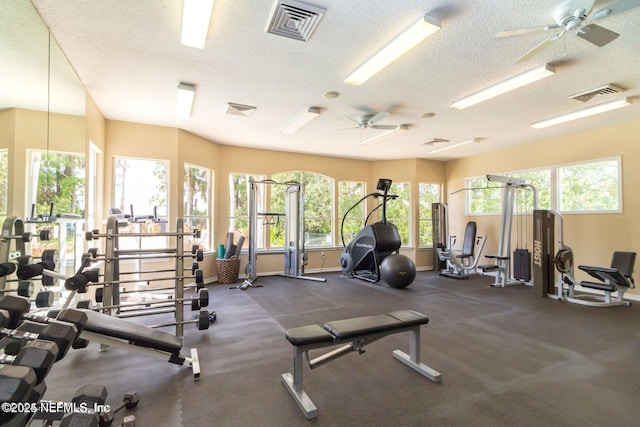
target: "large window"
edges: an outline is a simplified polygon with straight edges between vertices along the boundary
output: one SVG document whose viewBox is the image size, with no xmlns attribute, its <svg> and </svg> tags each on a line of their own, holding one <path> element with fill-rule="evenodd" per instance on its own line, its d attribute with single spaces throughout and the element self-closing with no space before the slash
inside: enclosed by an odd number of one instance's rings
<svg viewBox="0 0 640 427">
<path fill-rule="evenodd" d="M 499 214 L 501 211 L 502 188 L 500 184 L 490 183 L 485 176 L 465 179 L 465 184 L 467 214 L 471 215 L 484 214 Z"/>
<path fill-rule="evenodd" d="M 563 166 L 558 168 L 559 206 L 560 212 L 621 212 L 621 177 L 620 158 Z"/>
<path fill-rule="evenodd" d="M 393 182 L 388 193 L 399 196 L 394 200 L 390 200 L 387 204 L 387 217 L 388 221 L 396 225 L 402 242 L 403 247 L 411 244 L 410 233 L 410 217 L 411 207 L 410 184 L 406 182 Z"/>
<path fill-rule="evenodd" d="M 136 217 L 145 216 L 154 216 L 160 218 L 166 218 L 168 201 L 168 162 L 160 160 L 115 157 L 114 162 L 114 195 L 112 207 L 119 208 L 123 213 L 132 214 Z"/>
<path fill-rule="evenodd" d="M 27 199 L 29 213 L 33 206 L 34 214 L 44 214 L 48 215 L 53 202 L 54 214 L 63 213 L 84 216 L 85 200 L 85 161 L 84 154 L 77 153 L 51 152 L 36 150 L 29 150 L 30 168 L 30 189 Z"/>
<path fill-rule="evenodd" d="M 347 245 L 351 240 L 364 226 L 365 206 L 365 202 L 360 203 L 359 205 L 349 212 L 345 218 L 345 213 L 359 201 L 365 194 L 365 183 L 356 181 L 340 181 L 338 184 L 338 220 L 342 226 L 342 230 L 337 231 L 343 233 L 342 237 Z M 341 240 L 339 244 L 343 243 Z"/>
<path fill-rule="evenodd" d="M 620 158 L 609 158 L 573 164 L 559 165 L 528 171 L 510 172 L 504 175 L 523 179 L 528 184 L 535 186 L 538 192 L 538 209 L 555 209 L 565 213 L 609 213 L 622 211 L 622 183 Z M 467 214 L 497 214 L 501 213 L 502 193 L 502 184 L 488 182 L 485 177 L 466 178 L 467 202 Z M 516 200 L 518 210 L 522 212 L 530 212 L 533 207 L 532 191 L 521 191 L 522 197 Z"/>
<path fill-rule="evenodd" d="M 304 184 L 304 218 L 305 246 L 310 247 L 324 247 L 333 245 L 332 233 L 333 227 L 333 186 L 334 180 L 324 175 L 306 172 L 285 172 L 272 175 L 273 180 L 277 182 L 284 182 L 295 181 Z M 276 185 L 271 188 L 270 208 L 272 212 L 284 212 L 286 186 Z M 272 226 L 270 236 L 270 247 L 282 247 L 284 240 L 282 227 L 276 227 Z"/>
<path fill-rule="evenodd" d="M 0 222 L 5 220 L 3 219 L 7 216 L 8 206 L 8 150 L 0 150 Z"/>
<path fill-rule="evenodd" d="M 234 232 L 237 236 L 242 235 L 249 241 L 249 212 L 250 182 L 251 176 L 256 181 L 264 180 L 263 176 L 239 173 L 231 173 L 229 176 L 229 210 L 228 214 L 229 218 L 229 232 Z M 257 200 L 256 213 L 262 213 L 265 211 L 264 204 L 265 197 L 264 196 L 265 185 L 256 185 L 256 196 Z M 265 248 L 264 235 L 264 225 L 259 220 L 256 239 L 257 244 L 257 248 Z"/>
<path fill-rule="evenodd" d="M 537 207 L 539 209 L 552 209 L 551 169 L 547 168 L 548 169 L 543 169 L 509 173 L 508 176 L 523 179 L 527 185 L 529 184 L 535 187 L 537 191 L 538 200 Z M 533 193 L 530 189 L 521 191 L 521 199 L 517 199 L 519 210 L 523 212 L 531 212 L 533 209 Z"/>
<path fill-rule="evenodd" d="M 418 222 L 419 234 L 418 238 L 420 247 L 424 247 L 431 246 L 433 241 L 432 208 L 432 204 L 435 203 L 440 202 L 440 184 L 423 183 L 419 183 L 419 220 Z"/>
<path fill-rule="evenodd" d="M 183 197 L 184 208 L 183 217 L 186 231 L 200 230 L 201 238 L 198 242 L 201 246 L 203 250 L 207 251 L 211 249 L 211 198 L 212 170 L 184 163 L 184 174 Z M 190 245 L 196 242 L 191 238 L 185 238 L 185 244 Z"/>
</svg>

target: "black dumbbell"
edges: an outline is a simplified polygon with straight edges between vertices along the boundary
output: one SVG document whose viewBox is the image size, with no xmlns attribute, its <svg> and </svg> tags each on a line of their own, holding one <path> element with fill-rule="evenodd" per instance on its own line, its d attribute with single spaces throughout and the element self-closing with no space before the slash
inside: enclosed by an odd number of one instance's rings
<svg viewBox="0 0 640 427">
<path fill-rule="evenodd" d="M 88 283 L 93 282 L 98 282 L 99 278 L 100 272 L 98 268 L 84 270 L 69 278 L 65 282 L 65 289 L 72 291 L 76 291 L 79 293 L 86 293 Z"/>
<path fill-rule="evenodd" d="M 47 324 L 43 324 L 26 321 L 19 327 L 25 329 L 14 329 L 0 328 L 0 335 L 28 341 L 32 341 L 37 339 L 49 341 L 56 343 L 58 350 L 57 360 L 62 359 L 67 353 L 72 344 L 78 337 L 78 330 L 76 326 L 72 324 L 64 322 L 52 322 Z M 32 328 L 33 331 L 39 330 L 39 332 L 30 332 L 26 328 Z"/>
<path fill-rule="evenodd" d="M 30 397 L 36 384 L 37 378 L 33 369 L 24 366 L 2 365 L 0 368 L 0 401 L 3 405 L 7 402 L 26 402 Z M 3 411 L 0 411 L 0 425 L 5 425 L 18 414 L 17 412 Z"/>
<path fill-rule="evenodd" d="M 100 413 L 99 417 L 100 419 L 100 427 L 107 427 L 111 425 L 115 417 L 115 414 L 124 408 L 129 409 L 133 409 L 138 405 L 139 401 L 139 396 L 137 392 L 127 392 L 124 396 L 122 403 L 121 403 L 113 409 L 111 408 L 107 411 Z"/>
<path fill-rule="evenodd" d="M 36 382 L 41 383 L 50 370 L 58 355 L 58 347 L 54 342 L 37 339 L 26 344 L 15 356 L 6 354 L 0 355 L 0 364 L 8 364 L 32 368 L 36 376 Z"/>
<path fill-rule="evenodd" d="M 209 304 L 209 293 L 207 288 L 199 288 L 197 296 L 193 296 L 191 300 L 191 309 L 194 311 L 200 310 L 203 307 L 207 307 Z"/>
<path fill-rule="evenodd" d="M 0 301 L 0 327 L 6 327 L 14 329 L 22 322 L 23 316 L 29 312 L 31 305 L 30 301 L 26 298 L 10 295 L 5 295 Z"/>
</svg>

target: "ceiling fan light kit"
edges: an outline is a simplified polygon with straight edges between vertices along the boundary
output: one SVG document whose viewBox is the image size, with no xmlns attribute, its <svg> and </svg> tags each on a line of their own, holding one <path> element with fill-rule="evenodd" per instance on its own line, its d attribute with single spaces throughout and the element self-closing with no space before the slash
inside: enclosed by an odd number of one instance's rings
<svg viewBox="0 0 640 427">
<path fill-rule="evenodd" d="M 552 118 L 532 123 L 530 126 L 536 129 L 544 128 L 590 116 L 606 112 L 631 105 L 628 98 L 623 98 L 618 100 L 597 105 Z"/>
<path fill-rule="evenodd" d="M 549 64 L 545 64 L 520 74 L 494 85 L 465 97 L 451 104 L 450 107 L 454 109 L 461 110 L 518 88 L 532 83 L 555 74 L 555 68 Z"/>
<path fill-rule="evenodd" d="M 214 0 L 184 0 L 182 25 L 181 44 L 198 49 L 204 49 L 210 22 Z"/>
<path fill-rule="evenodd" d="M 368 60 L 345 79 L 345 83 L 355 86 L 360 86 L 365 82 L 418 44 L 432 35 L 440 29 L 441 25 L 439 21 L 425 14 L 421 19 L 400 35 L 384 48 Z"/>
<path fill-rule="evenodd" d="M 305 126 L 314 119 L 320 115 L 320 108 L 314 107 L 310 107 L 291 121 L 280 131 L 284 134 L 292 135 Z"/>
</svg>

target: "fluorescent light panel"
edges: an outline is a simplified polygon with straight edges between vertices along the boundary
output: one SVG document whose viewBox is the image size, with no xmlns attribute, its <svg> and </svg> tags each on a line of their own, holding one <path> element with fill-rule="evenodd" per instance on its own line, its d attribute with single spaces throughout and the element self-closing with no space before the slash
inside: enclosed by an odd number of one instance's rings
<svg viewBox="0 0 640 427">
<path fill-rule="evenodd" d="M 547 127 L 586 117 L 605 112 L 631 105 L 627 97 L 618 100 L 601 104 L 575 111 L 571 113 L 537 122 L 531 123 L 531 127 L 538 129 Z"/>
<path fill-rule="evenodd" d="M 178 86 L 177 94 L 176 109 L 176 118 L 186 120 L 190 119 L 195 93 L 195 89 L 194 85 L 180 82 Z"/>
<path fill-rule="evenodd" d="M 355 86 L 359 86 L 421 42 L 436 32 L 440 29 L 440 21 L 426 15 L 418 21 L 384 48 L 377 53 L 346 78 L 345 83 Z"/>
<path fill-rule="evenodd" d="M 186 46 L 192 47 L 200 49 L 204 49 L 211 17 L 214 0 L 184 0 L 181 43 Z"/>
<path fill-rule="evenodd" d="M 451 149 L 466 145 L 475 142 L 477 142 L 477 138 L 474 138 L 469 140 L 458 143 L 440 148 L 433 150 L 429 151 L 428 154 L 433 154 Z"/>
<path fill-rule="evenodd" d="M 376 139 L 386 136 L 399 130 L 408 130 L 408 126 L 406 125 L 400 125 L 396 127 L 397 128 L 387 130 L 385 131 L 372 136 L 361 141 L 359 143 L 363 145 Z"/>
<path fill-rule="evenodd" d="M 316 118 L 320 115 L 320 109 L 316 107 L 310 107 L 303 113 L 291 121 L 287 125 L 281 132 L 284 134 L 293 134 L 305 126 L 311 121 Z"/>
<path fill-rule="evenodd" d="M 461 110 L 518 88 L 555 74 L 555 68 L 549 64 L 545 64 L 541 66 L 530 70 L 470 95 L 459 100 L 450 105 L 451 108 Z"/>
</svg>

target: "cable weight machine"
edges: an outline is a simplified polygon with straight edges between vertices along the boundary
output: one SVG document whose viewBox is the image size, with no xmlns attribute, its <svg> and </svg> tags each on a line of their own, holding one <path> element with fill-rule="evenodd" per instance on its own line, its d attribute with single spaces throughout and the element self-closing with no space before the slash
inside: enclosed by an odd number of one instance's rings
<svg viewBox="0 0 640 427">
<path fill-rule="evenodd" d="M 249 234 L 248 261 L 245 267 L 245 279 L 241 285 L 234 287 L 244 290 L 250 287 L 259 287 L 263 286 L 254 284 L 258 277 L 257 270 L 257 249 L 258 235 L 263 233 L 258 233 L 258 217 L 263 217 L 263 225 L 274 225 L 284 216 L 284 271 L 281 276 L 291 278 L 321 282 L 326 282 L 325 278 L 306 276 L 304 268 L 308 260 L 308 256 L 305 249 L 304 216 L 304 184 L 294 181 L 280 183 L 272 180 L 254 180 L 251 176 L 250 181 L 249 208 Z M 285 186 L 285 213 L 261 212 L 256 211 L 259 204 L 259 187 L 276 185 Z"/>
</svg>

